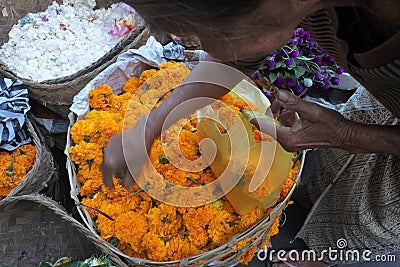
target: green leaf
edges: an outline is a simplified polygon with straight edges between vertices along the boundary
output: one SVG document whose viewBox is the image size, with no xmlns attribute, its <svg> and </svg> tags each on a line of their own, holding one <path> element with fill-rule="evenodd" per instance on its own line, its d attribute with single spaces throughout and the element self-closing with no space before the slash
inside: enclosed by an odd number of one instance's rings
<svg viewBox="0 0 400 267">
<path fill-rule="evenodd" d="M 169 158 L 166 156 L 161 155 L 160 157 L 159 155 L 159 163 L 165 165 L 163 164 L 168 164 L 169 162 Z"/>
<path fill-rule="evenodd" d="M 275 82 L 278 77 L 278 74 L 274 72 L 270 72 L 268 77 L 270 82 L 273 83 Z"/>
<path fill-rule="evenodd" d="M 295 70 L 295 78 L 298 79 L 304 75 L 306 71 L 306 68 L 304 67 L 300 67 L 296 69 Z"/>
<path fill-rule="evenodd" d="M 162 238 L 162 240 L 163 240 L 165 244 L 169 241 L 173 239 L 172 235 L 171 237 Z"/>
<path fill-rule="evenodd" d="M 205 186 L 203 184 L 196 180 L 192 177 L 190 176 L 191 177 L 186 177 L 186 179 L 198 185 L 203 186 Z"/>
<path fill-rule="evenodd" d="M 142 90 L 145 91 L 147 91 L 149 89 L 150 85 L 146 83 L 144 84 L 143 85 Z"/>
<path fill-rule="evenodd" d="M 295 59 L 298 59 L 304 61 L 309 61 L 313 59 L 311 58 L 309 58 L 304 56 L 300 56 Z"/>
</svg>

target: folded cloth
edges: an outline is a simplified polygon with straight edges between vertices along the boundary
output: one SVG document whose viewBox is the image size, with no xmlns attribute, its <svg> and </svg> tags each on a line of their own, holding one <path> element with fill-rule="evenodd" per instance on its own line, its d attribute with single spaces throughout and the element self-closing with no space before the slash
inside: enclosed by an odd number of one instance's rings
<svg viewBox="0 0 400 267">
<path fill-rule="evenodd" d="M 30 109 L 28 94 L 28 91 L 21 81 L 4 78 L 0 76 L 0 149 L 4 149 L 8 151 L 12 151 L 21 146 L 30 142 L 31 140 L 23 128 L 26 118 L 26 114 Z"/>
</svg>

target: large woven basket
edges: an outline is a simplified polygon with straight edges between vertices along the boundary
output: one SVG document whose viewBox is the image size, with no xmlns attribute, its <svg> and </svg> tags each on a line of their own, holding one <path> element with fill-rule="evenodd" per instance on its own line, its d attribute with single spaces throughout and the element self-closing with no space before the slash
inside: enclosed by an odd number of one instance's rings
<svg viewBox="0 0 400 267">
<path fill-rule="evenodd" d="M 41 195 L 28 195 L 9 198 L 4 200 L 0 203 L 0 266 L 39 266 L 40 261 L 54 262 L 61 257 L 69 257 L 82 260 L 88 258 L 93 255 L 101 255 L 108 254 L 113 262 L 117 266 L 126 266 L 123 262 L 98 239 L 94 236 L 85 228 L 81 224 L 66 213 L 63 208 L 53 201 Z"/>
<path fill-rule="evenodd" d="M 278 219 L 282 212 L 288 205 L 292 195 L 297 186 L 300 182 L 300 177 L 304 166 L 305 158 L 305 152 L 303 152 L 300 160 L 301 164 L 293 186 L 284 200 L 276 205 L 268 216 L 241 234 L 235 235 L 226 243 L 213 250 L 177 261 L 161 262 L 153 261 L 145 259 L 136 258 L 128 256 L 109 243 L 104 240 L 100 237 L 95 224 L 91 218 L 88 212 L 82 205 L 78 205 L 77 209 L 84 223 L 89 229 L 94 237 L 101 240 L 101 243 L 110 250 L 124 258 L 130 265 L 139 266 L 195 266 L 202 267 L 210 265 L 217 267 L 219 266 L 223 267 L 235 264 L 239 258 L 254 247 L 259 247 L 266 239 L 267 234 L 270 230 L 275 220 Z M 80 186 L 77 177 L 75 165 L 67 155 L 67 168 L 71 186 L 71 196 L 76 203 L 80 202 L 78 197 Z M 247 244 L 239 249 L 235 250 L 234 247 L 238 242 L 246 239 Z M 72 143 L 70 133 L 68 133 L 67 140 L 66 154 Z"/>
<path fill-rule="evenodd" d="M 15 196 L 23 195 L 40 192 L 43 189 L 51 182 L 55 182 L 58 178 L 55 168 L 52 154 L 48 149 L 44 142 L 44 140 L 38 129 L 35 125 L 35 123 L 27 118 L 26 121 L 26 126 L 28 133 L 36 147 L 36 156 L 34 164 L 31 170 L 27 174 L 25 178 L 13 189 L 5 199 Z"/>
<path fill-rule="evenodd" d="M 56 79 L 37 82 L 19 77 L 0 61 L 0 73 L 6 77 L 21 80 L 29 90 L 30 97 L 35 100 L 66 118 L 69 112 L 69 106 L 71 105 L 73 97 L 90 81 L 99 73 L 115 61 L 118 55 L 122 52 L 132 48 L 137 48 L 144 44 L 149 36 L 152 35 L 161 38 L 159 34 L 147 25 L 143 23 L 142 25 L 138 25 L 128 36 L 123 39 L 110 51 L 94 63 L 74 74 Z M 4 43 L 8 41 L 8 34 L 13 25 L 28 13 L 33 13 L 45 10 L 54 0 L 37 0 L 33 1 L 13 0 L 0 0 L 0 10 L 6 10 L 7 16 L 0 15 L 0 46 Z M 108 0 L 97 0 L 97 7 L 101 8 L 110 6 L 116 1 Z M 63 0 L 56 0 L 59 4 Z"/>
</svg>

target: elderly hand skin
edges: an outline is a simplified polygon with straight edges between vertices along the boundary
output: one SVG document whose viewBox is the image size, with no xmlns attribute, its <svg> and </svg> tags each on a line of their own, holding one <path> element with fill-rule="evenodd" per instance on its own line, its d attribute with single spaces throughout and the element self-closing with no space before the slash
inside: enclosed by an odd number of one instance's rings
<svg viewBox="0 0 400 267">
<path fill-rule="evenodd" d="M 281 106 L 288 110 L 289 113 L 296 112 L 300 115 L 300 119 L 290 127 L 282 126 L 276 128 L 277 138 L 280 144 L 288 151 L 296 151 L 309 148 L 332 147 L 340 148 L 348 151 L 352 153 L 367 153 L 400 154 L 400 126 L 387 125 L 389 126 L 364 124 L 353 122 L 346 119 L 337 112 L 323 107 L 314 103 L 307 102 L 288 92 L 284 91 L 278 91 L 278 101 Z"/>
</svg>

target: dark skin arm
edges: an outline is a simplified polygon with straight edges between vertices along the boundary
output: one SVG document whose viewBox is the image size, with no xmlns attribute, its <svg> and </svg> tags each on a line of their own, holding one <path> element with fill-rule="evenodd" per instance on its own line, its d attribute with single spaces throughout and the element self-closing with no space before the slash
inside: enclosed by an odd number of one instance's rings
<svg viewBox="0 0 400 267">
<path fill-rule="evenodd" d="M 396 125 L 375 125 L 358 123 L 350 121 L 344 118 L 336 111 L 325 108 L 313 103 L 306 102 L 296 96 L 281 90 L 278 94 L 278 101 L 281 106 L 290 111 L 294 111 L 299 113 L 301 118 L 292 127 L 278 127 L 277 130 L 278 141 L 289 151 L 296 151 L 309 148 L 330 147 L 335 147 L 343 149 L 353 153 L 376 153 L 400 155 L 400 127 Z M 267 130 L 268 125 L 264 121 L 260 121 L 260 128 Z"/>
</svg>

